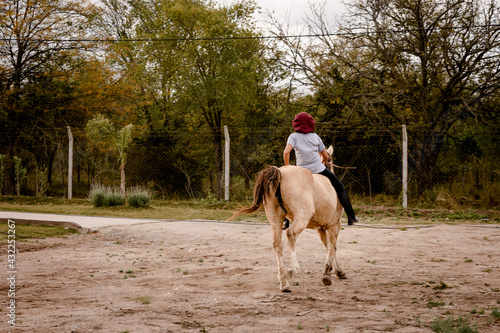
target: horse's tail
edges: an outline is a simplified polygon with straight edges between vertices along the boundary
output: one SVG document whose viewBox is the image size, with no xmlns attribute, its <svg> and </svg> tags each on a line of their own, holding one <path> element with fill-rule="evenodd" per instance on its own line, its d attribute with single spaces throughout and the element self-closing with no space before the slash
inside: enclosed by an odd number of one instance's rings
<svg viewBox="0 0 500 333">
<path fill-rule="evenodd" d="M 279 187 L 281 180 L 281 172 L 277 167 L 273 166 L 268 166 L 268 167 L 259 172 L 254 188 L 254 200 L 252 206 L 241 210 L 228 219 L 230 220 L 237 216 L 245 214 L 249 214 L 254 212 L 262 208 L 264 204 L 264 200 L 268 197 L 272 196 L 276 196 L 281 205 L 281 201 L 282 203 Z"/>
</svg>

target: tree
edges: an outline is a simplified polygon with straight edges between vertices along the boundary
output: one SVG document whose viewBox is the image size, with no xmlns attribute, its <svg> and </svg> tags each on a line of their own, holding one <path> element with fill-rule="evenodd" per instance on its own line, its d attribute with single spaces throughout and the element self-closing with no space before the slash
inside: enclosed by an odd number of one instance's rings
<svg viewBox="0 0 500 333">
<path fill-rule="evenodd" d="M 405 123 L 408 127 L 413 146 L 411 150 L 420 195 L 433 185 L 435 166 L 447 133 L 458 121 L 473 118 L 480 122 L 495 123 L 497 117 L 490 107 L 500 88 L 500 9 L 497 1 L 463 0 L 428 1 L 418 0 L 357 0 L 351 6 L 351 15 L 339 33 L 332 33 L 321 7 L 313 7 L 314 18 L 308 24 L 314 34 L 319 35 L 320 43 L 299 48 L 289 42 L 295 65 L 303 71 L 305 80 L 314 87 L 322 103 L 331 108 L 337 107 L 336 111 L 345 114 L 355 111 L 373 126 L 390 131 Z"/>
<path fill-rule="evenodd" d="M 257 39 L 232 39 L 237 38 L 255 37 L 255 33 L 248 23 L 254 8 L 242 3 L 239 7 L 216 9 L 209 10 L 199 22 L 203 24 L 203 30 L 192 37 L 205 40 L 191 44 L 188 49 L 188 57 L 192 65 L 182 77 L 181 85 L 187 92 L 183 101 L 196 120 L 202 116 L 209 128 L 214 149 L 216 189 L 217 196 L 222 199 L 223 191 L 222 144 L 223 138 L 222 129 L 224 123 L 230 125 L 238 116 L 243 116 L 243 112 L 247 106 L 254 107 L 260 91 L 264 84 L 267 74 L 265 58 L 265 46 Z M 222 41 L 216 39 L 221 38 L 227 38 Z"/>
<path fill-rule="evenodd" d="M 149 132 L 167 132 L 172 135 L 172 128 L 183 128 L 181 135 L 194 128 L 207 126 L 214 157 L 209 163 L 215 191 L 219 199 L 223 197 L 222 150 L 222 134 L 223 124 L 229 125 L 244 115 L 244 110 L 253 106 L 257 97 L 265 92 L 268 87 L 270 66 L 266 62 L 268 50 L 262 41 L 253 37 L 258 36 L 256 30 L 252 25 L 251 16 L 256 8 L 252 1 L 243 1 L 227 7 L 217 6 L 211 2 L 200 0 L 131 1 L 129 8 L 122 2 L 108 0 L 111 17 L 124 14 L 128 18 L 111 20 L 117 33 L 140 39 L 140 43 L 126 41 L 116 50 L 123 62 L 123 68 L 135 78 L 146 101 L 138 111 Z M 173 139 L 187 141 L 182 136 Z"/>
<path fill-rule="evenodd" d="M 129 147 L 130 143 L 132 139 L 132 133 L 133 125 L 129 124 L 121 129 L 117 134 L 115 141 L 116 146 L 119 154 L 121 180 L 120 184 L 121 192 L 122 196 L 125 196 L 125 167 L 127 156 L 126 152 Z"/>
<path fill-rule="evenodd" d="M 0 133 L 0 142 L 6 157 L 6 162 L 12 163 L 12 158 L 15 150 L 32 144 L 34 137 L 43 140 L 49 138 L 53 139 L 53 131 L 55 124 L 33 114 L 32 107 L 36 105 L 38 111 L 40 105 L 28 99 L 33 96 L 40 96 L 40 87 L 49 82 L 54 83 L 58 80 L 55 71 L 65 71 L 66 60 L 70 58 L 69 54 L 88 48 L 88 44 L 77 41 L 86 35 L 86 29 L 89 25 L 95 12 L 95 6 L 86 1 L 44 0 L 37 1 L 25 0 L 0 0 Z M 6 178 L 6 186 L 12 189 L 13 177 L 13 167 Z M 43 133 L 31 133 L 33 128 L 43 129 Z M 50 87 L 57 86 L 62 89 L 61 85 L 55 84 Z"/>
<path fill-rule="evenodd" d="M 88 122 L 86 128 L 86 136 L 91 143 L 97 150 L 104 151 L 114 151 L 118 153 L 120 165 L 120 185 L 121 195 L 125 197 L 125 167 L 127 156 L 127 149 L 129 148 L 132 138 L 132 133 L 133 125 L 130 124 L 122 128 L 116 133 L 114 126 L 107 118 L 100 114 L 95 114 Z"/>
</svg>

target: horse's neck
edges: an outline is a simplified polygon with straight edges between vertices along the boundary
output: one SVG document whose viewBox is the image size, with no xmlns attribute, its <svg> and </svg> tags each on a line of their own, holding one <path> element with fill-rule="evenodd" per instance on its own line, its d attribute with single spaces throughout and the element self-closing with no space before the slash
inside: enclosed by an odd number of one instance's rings
<svg viewBox="0 0 500 333">
<path fill-rule="evenodd" d="M 331 161 L 331 159 L 326 162 L 326 167 L 333 173 L 334 173 L 334 169 L 333 164 Z"/>
<path fill-rule="evenodd" d="M 322 155 L 319 157 L 321 157 L 321 161 L 325 164 L 326 168 L 330 170 L 333 174 L 334 173 L 334 169 L 332 161 L 332 157 L 330 155 L 329 158 L 325 161 Z"/>
</svg>

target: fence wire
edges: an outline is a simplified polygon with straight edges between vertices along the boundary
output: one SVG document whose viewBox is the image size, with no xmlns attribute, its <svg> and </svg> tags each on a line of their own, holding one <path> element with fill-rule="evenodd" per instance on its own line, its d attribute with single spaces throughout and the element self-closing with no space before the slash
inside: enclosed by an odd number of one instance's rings
<svg viewBox="0 0 500 333">
<path fill-rule="evenodd" d="M 196 199 L 222 195 L 223 161 L 216 161 L 213 142 L 206 130 L 195 132 L 154 134 L 134 140 L 127 152 L 125 171 L 127 187 L 143 187 L 149 189 L 156 199 Z M 386 132 L 369 133 L 350 130 L 330 131 L 317 128 L 326 145 L 334 146 L 333 163 L 350 169 L 338 168 L 334 170 L 350 193 L 373 197 L 379 194 L 400 196 L 402 189 L 402 148 L 398 138 Z M 443 146 L 432 168 L 432 184 L 428 184 L 435 201 L 445 192 L 455 194 L 459 193 L 464 201 L 477 201 L 481 191 L 493 189 L 492 197 L 498 192 L 499 176 L 499 161 L 495 152 L 497 148 L 494 143 L 468 151 L 452 141 L 447 141 Z M 16 194 L 16 183 L 19 182 L 19 194 L 33 196 L 67 196 L 68 154 L 68 142 L 60 142 L 49 147 L 41 145 L 18 148 L 3 160 L 2 194 Z M 256 174 L 267 165 L 282 165 L 282 154 L 288 133 L 284 130 L 268 129 L 229 130 L 231 137 L 230 162 L 230 200 L 250 199 Z M 73 197 L 87 197 L 92 184 L 120 187 L 120 163 L 117 152 L 109 151 L 91 151 L 85 139 L 75 138 L 73 158 Z M 415 162 L 410 159 L 409 182 L 409 197 L 418 195 L 419 182 Z M 26 169 L 24 179 L 18 179 L 12 156 L 21 158 L 21 167 Z M 485 133 L 484 141 L 488 142 L 488 137 L 496 137 L 498 133 Z M 224 143 L 221 139 L 220 146 L 223 152 Z"/>
</svg>

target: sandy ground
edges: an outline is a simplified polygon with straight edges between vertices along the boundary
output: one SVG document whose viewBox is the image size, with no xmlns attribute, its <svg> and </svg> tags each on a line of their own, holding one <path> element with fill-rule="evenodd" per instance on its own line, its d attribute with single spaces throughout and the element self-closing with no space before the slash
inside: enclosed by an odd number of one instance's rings
<svg viewBox="0 0 500 333">
<path fill-rule="evenodd" d="M 465 318 L 480 332 L 500 332 L 500 320 L 491 316 L 492 309 L 500 307 L 499 228 L 437 225 L 429 228 L 406 228 L 344 227 L 339 237 L 337 258 L 347 273 L 349 279 L 341 280 L 334 278 L 332 286 L 324 286 L 321 281 L 325 251 L 315 231 L 307 229 L 298 239 L 297 252 L 303 271 L 294 279 L 291 293 L 280 293 L 275 257 L 272 249 L 270 227 L 265 225 L 207 222 L 162 222 L 137 225 L 105 228 L 94 234 L 77 235 L 64 239 L 49 239 L 18 242 L 16 287 L 17 325 L 12 327 L 7 324 L 7 296 L 9 287 L 3 272 L 0 287 L 2 306 L 0 332 L 284 332 L 429 332 L 436 318 Z M 2 266 L 8 266 L 5 242 L 1 254 Z"/>
</svg>

